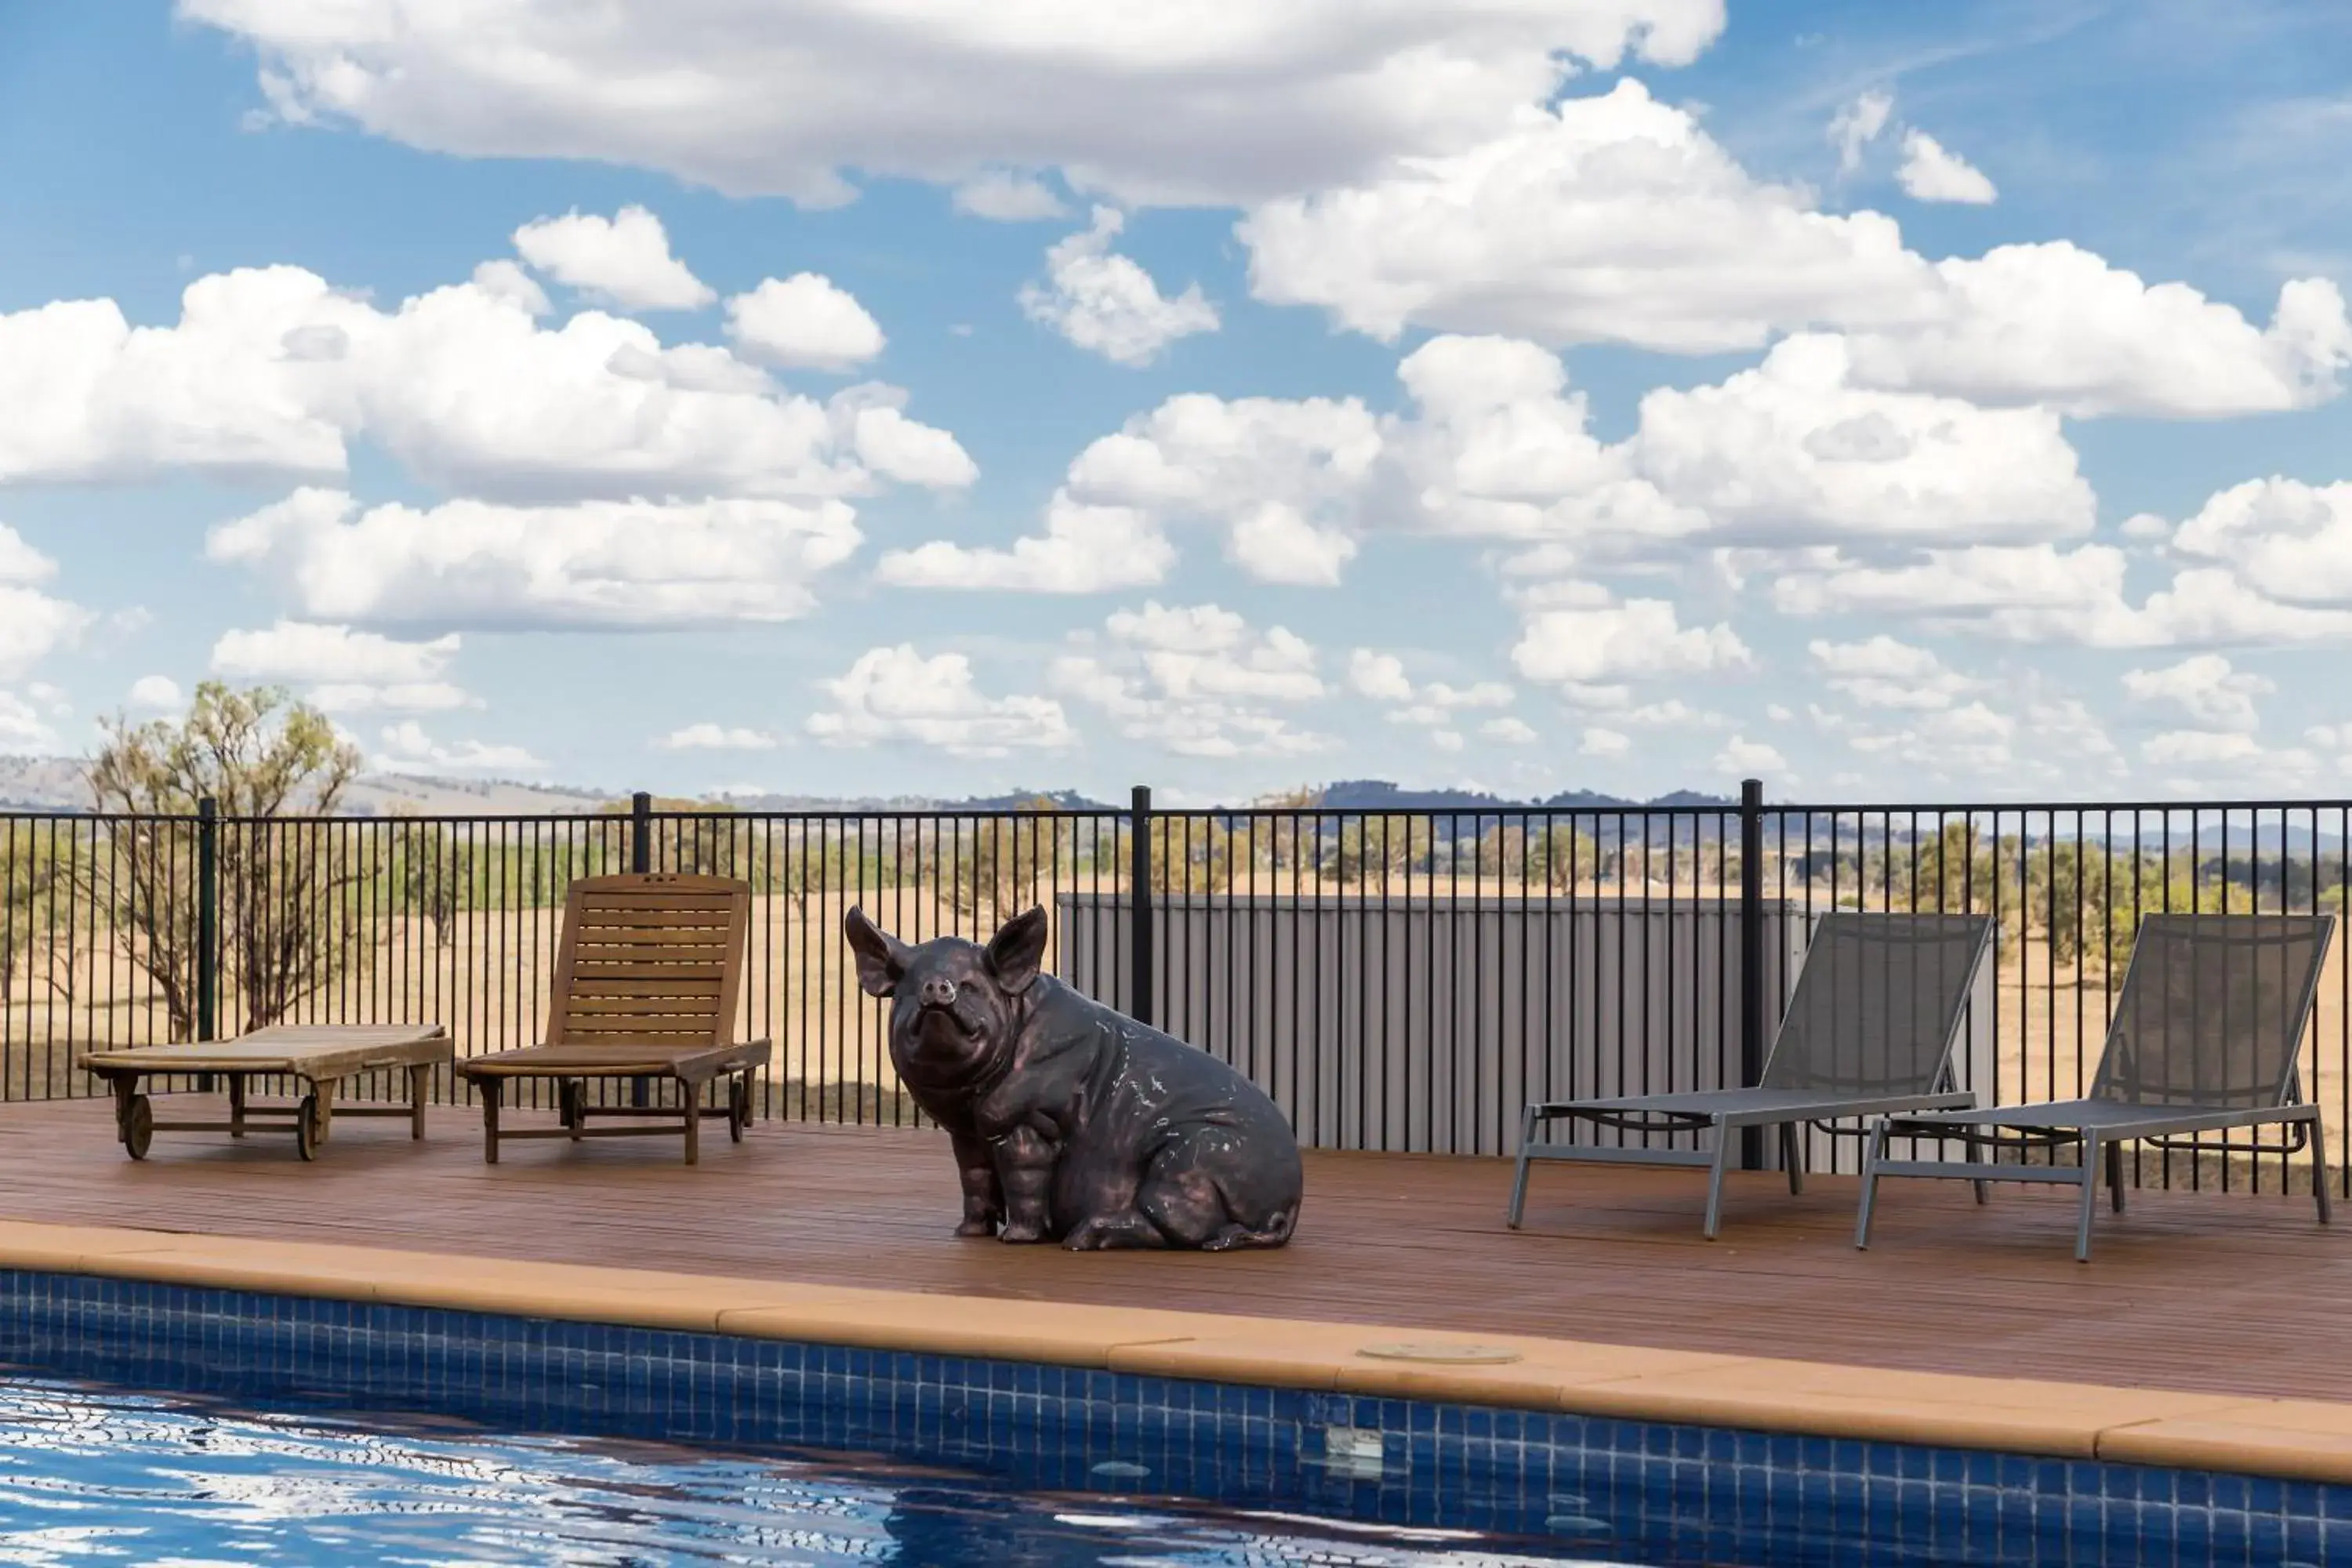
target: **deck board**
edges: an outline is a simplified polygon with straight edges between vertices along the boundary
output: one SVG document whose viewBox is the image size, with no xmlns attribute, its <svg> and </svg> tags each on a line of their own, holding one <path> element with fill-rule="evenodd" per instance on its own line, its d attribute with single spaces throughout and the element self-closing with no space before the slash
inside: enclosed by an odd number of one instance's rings
<svg viewBox="0 0 2352 1568">
<path fill-rule="evenodd" d="M 1697 1236 L 1701 1181 L 1689 1172 L 1559 1166 L 1537 1171 L 1525 1232 L 1502 1226 L 1510 1166 L 1490 1159 L 1310 1153 L 1303 1221 L 1287 1249 L 1233 1255 L 1078 1254 L 954 1238 L 958 1199 L 945 1141 L 935 1132 L 761 1123 L 742 1146 L 706 1138 L 703 1164 L 688 1170 L 667 1140 L 521 1143 L 486 1167 L 474 1112 L 435 1107 L 432 1137 L 415 1145 L 399 1122 L 339 1121 L 319 1163 L 299 1164 L 287 1138 L 160 1133 L 147 1163 L 123 1158 L 104 1106 L 84 1100 L 0 1109 L 0 1217 L 512 1257 L 893 1289 L 1562 1337 L 1913 1369 L 2352 1400 L 2352 1234 L 2317 1227 L 2308 1200 L 2243 1194 L 2139 1193 L 2125 1217 L 2101 1212 L 2094 1263 L 2073 1262 L 2071 1194 L 2006 1188 L 1979 1210 L 1959 1183 L 1889 1183 L 1873 1251 L 1851 1247 L 1854 1183 L 1819 1177 L 1795 1199 L 1769 1174 L 1733 1178 L 1721 1242 Z"/>
</svg>

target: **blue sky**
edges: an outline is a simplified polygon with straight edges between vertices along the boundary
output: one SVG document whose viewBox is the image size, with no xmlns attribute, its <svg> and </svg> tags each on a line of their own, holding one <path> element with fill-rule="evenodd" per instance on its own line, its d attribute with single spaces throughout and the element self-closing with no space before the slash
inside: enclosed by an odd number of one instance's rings
<svg viewBox="0 0 2352 1568">
<path fill-rule="evenodd" d="M 2352 256 L 2352 17 L 2288 2 L 1902 5 L 1676 0 L 1288 0 L 1281 6 L 813 0 L 787 28 L 717 0 L 611 5 L 484 0 L 457 22 L 389 0 L 213 0 L 88 6 L 0 2 L 0 751 L 81 752 L 107 713 L 168 714 L 206 676 L 288 683 L 323 705 L 381 768 L 701 792 L 949 794 L 1149 781 L 1180 802 L 1360 775 L 1507 791 L 1720 789 L 1754 772 L 1785 798 L 2340 794 L 2352 715 L 2329 676 L 2352 637 L 2351 332 L 2342 295 Z"/>
</svg>

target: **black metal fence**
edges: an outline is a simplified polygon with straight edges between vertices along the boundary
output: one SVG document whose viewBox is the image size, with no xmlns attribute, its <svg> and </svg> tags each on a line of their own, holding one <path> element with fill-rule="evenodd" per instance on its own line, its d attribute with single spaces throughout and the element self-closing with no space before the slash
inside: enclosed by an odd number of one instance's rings
<svg viewBox="0 0 2352 1568">
<path fill-rule="evenodd" d="M 1160 812 L 1140 788 L 1128 810 L 814 813 L 658 810 L 642 795 L 626 814 L 486 817 L 256 818 L 36 814 L 0 816 L 0 1099 L 92 1093 L 72 1059 L 83 1047 L 230 1035 L 264 1022 L 443 1021 L 467 1054 L 530 1042 L 544 1017 L 565 889 L 574 877 L 630 868 L 711 871 L 748 879 L 756 894 L 744 1028 L 776 1043 L 761 1104 L 769 1116 L 897 1125 L 919 1120 L 890 1071 L 883 1006 L 861 994 L 838 931 L 853 904 L 908 940 L 987 933 L 1033 903 L 1055 915 L 1051 966 L 1067 981 L 1228 1058 L 1276 1097 L 1309 1145 L 1503 1154 L 1527 1099 L 1716 1086 L 1755 1077 L 1815 915 L 1831 908 L 1982 910 L 1997 921 L 1996 962 L 1971 1006 L 1958 1063 L 1963 1084 L 1996 1103 L 2076 1094 L 2093 1075 L 2140 915 L 2164 911 L 2338 911 L 2352 871 L 2352 802 L 1769 805 L 1752 781 L 1737 802 L 1667 806 L 1340 810 L 1315 805 Z M 2326 1110 L 2337 1172 L 2352 1104 L 2352 985 L 2338 942 L 2305 1049 L 2302 1089 Z M 2283 1164 L 2217 1141 L 2209 1154 L 2151 1155 L 2143 1181 L 2277 1186 Z M 1812 1158 L 1851 1169 L 1851 1144 L 1825 1137 Z"/>
</svg>

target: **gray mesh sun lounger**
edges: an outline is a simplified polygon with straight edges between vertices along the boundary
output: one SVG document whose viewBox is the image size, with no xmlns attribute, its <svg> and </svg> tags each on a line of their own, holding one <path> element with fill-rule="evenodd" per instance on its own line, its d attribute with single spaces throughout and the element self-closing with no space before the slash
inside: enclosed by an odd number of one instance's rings
<svg viewBox="0 0 2352 1568">
<path fill-rule="evenodd" d="M 1520 1226 L 1531 1164 L 1538 1160 L 1705 1166 L 1711 1170 L 1703 1229 L 1711 1240 L 1718 1232 L 1725 1170 L 1737 1132 L 1748 1127 L 1779 1127 L 1791 1193 L 1802 1191 L 1801 1125 L 1976 1104 L 1973 1094 L 1954 1089 L 1950 1063 L 1954 1034 L 1993 930 L 1990 917 L 1966 914 L 1838 912 L 1821 918 L 1758 1085 L 1752 1087 L 1531 1104 L 1525 1108 L 1519 1156 L 1507 1221 Z M 1714 1132 L 1713 1150 L 1632 1145 L 1614 1147 L 1538 1142 L 1543 1124 L 1563 1120 L 1586 1121 L 1632 1133 Z"/>
<path fill-rule="evenodd" d="M 2284 1125 L 2287 1142 L 2264 1150 L 2287 1155 L 2309 1147 L 2319 1220 L 2330 1219 L 2325 1135 L 2317 1105 L 2301 1103 L 2296 1058 L 2333 931 L 2333 915 L 2149 915 L 2141 923 L 2095 1079 L 2087 1099 L 1938 1114 L 1890 1116 L 1873 1128 L 1865 1165 L 1855 1245 L 1868 1247 L 1877 1182 L 1881 1176 L 1948 1177 L 1986 1180 L 2080 1185 L 2076 1258 L 2087 1262 L 2102 1157 L 2115 1210 L 2125 1208 L 2122 1151 L 2126 1142 L 2191 1148 L 2200 1134 L 2267 1125 Z M 1967 1163 L 1888 1159 L 1885 1142 L 1895 1137 L 1959 1141 L 1970 1155 Z M 1987 1152 L 2052 1150 L 2079 1144 L 2078 1164 L 1991 1163 L 1978 1158 Z"/>
</svg>

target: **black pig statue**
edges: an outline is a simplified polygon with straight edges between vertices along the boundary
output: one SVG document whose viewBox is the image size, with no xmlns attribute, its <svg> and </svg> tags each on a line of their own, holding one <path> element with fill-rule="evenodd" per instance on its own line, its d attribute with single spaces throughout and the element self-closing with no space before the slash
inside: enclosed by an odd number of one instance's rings
<svg viewBox="0 0 2352 1568">
<path fill-rule="evenodd" d="M 1103 1005 L 1039 971 L 1047 934 L 1046 913 L 1034 908 L 1007 922 L 984 947 L 956 937 L 904 944 L 853 908 L 844 921 L 864 990 L 893 1001 L 889 1047 L 899 1079 L 924 1111 L 950 1133 L 963 1192 L 962 1237 L 997 1236 L 1008 1244 L 1057 1239 L 1070 1250 L 1129 1247 L 1222 1249 L 1283 1245 L 1298 1219 L 1304 1174 L 1294 1132 L 1276 1106 L 1249 1080 L 1211 1055 Z"/>
</svg>

